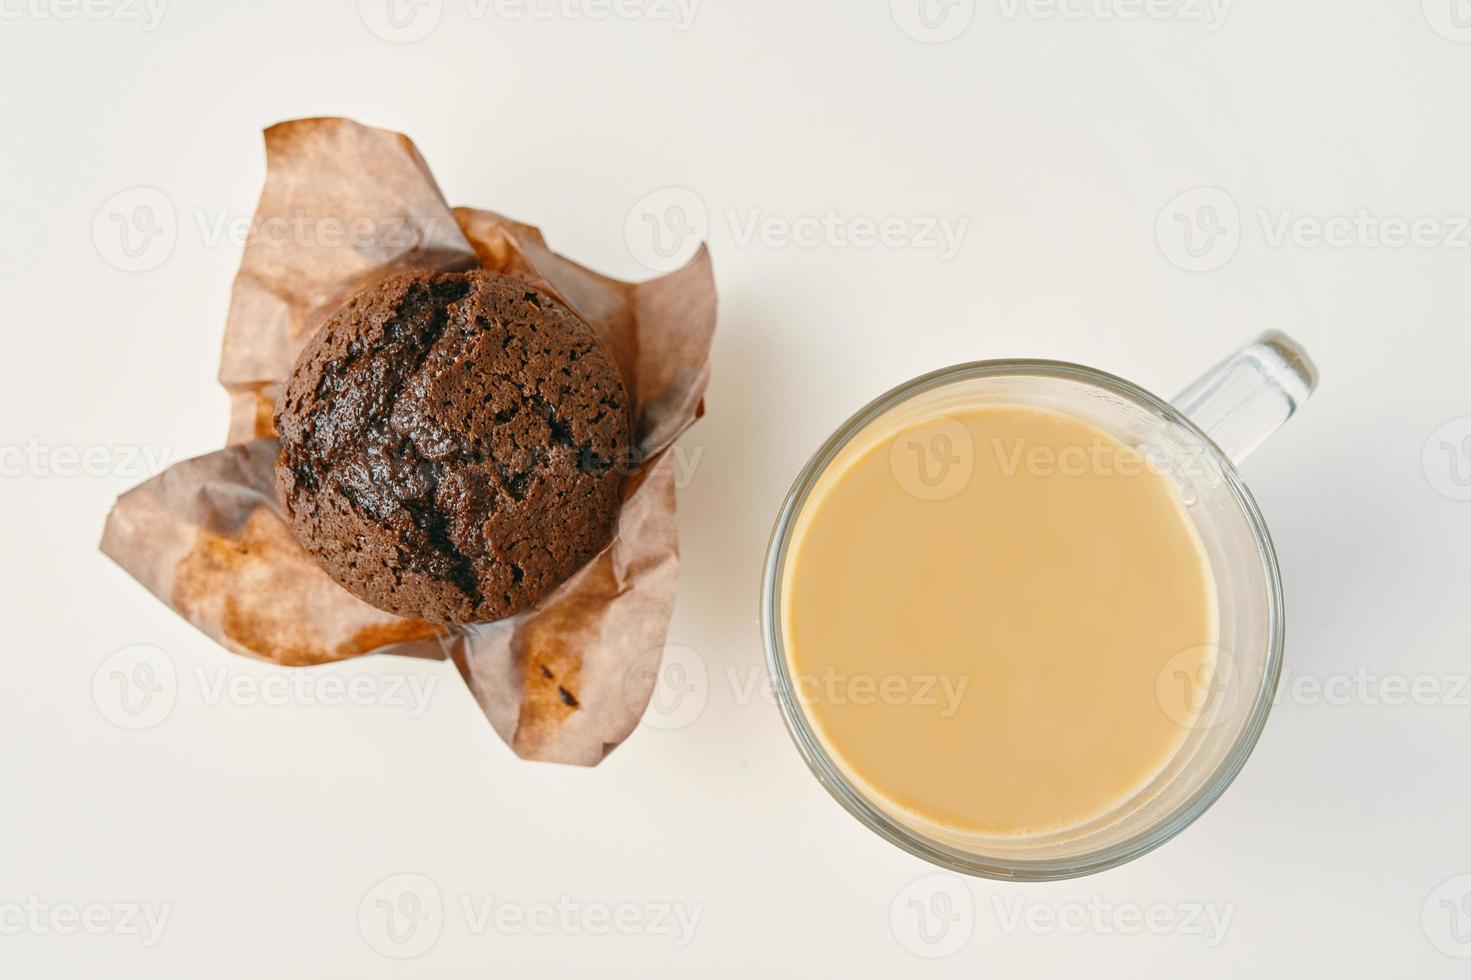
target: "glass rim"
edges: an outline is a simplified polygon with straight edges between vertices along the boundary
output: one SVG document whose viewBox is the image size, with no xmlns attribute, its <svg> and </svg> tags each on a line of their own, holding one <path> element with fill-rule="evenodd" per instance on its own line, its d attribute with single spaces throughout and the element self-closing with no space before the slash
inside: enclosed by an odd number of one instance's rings
<svg viewBox="0 0 1471 980">
<path fill-rule="evenodd" d="M 1279 566 L 1267 526 L 1251 493 L 1233 463 L 1204 431 L 1167 401 L 1118 376 L 1072 362 L 1038 359 L 998 359 L 961 363 L 924 374 L 889 389 L 850 416 L 809 459 L 792 484 L 780 508 L 764 561 L 760 614 L 767 667 L 785 727 L 810 770 L 833 797 L 854 817 L 892 844 L 945 869 L 974 876 L 1009 881 L 1052 881 L 1084 876 L 1117 867 L 1156 849 L 1192 824 L 1216 802 L 1240 772 L 1259 739 L 1271 709 L 1282 667 L 1285 633 L 1283 597 Z M 1223 760 L 1200 788 L 1165 817 L 1126 840 L 1088 854 L 1064 859 L 1012 859 L 977 855 L 929 837 L 895 820 L 868 800 L 841 771 L 822 746 L 794 694 L 782 640 L 779 610 L 783 569 L 796 518 L 822 474 L 852 439 L 880 416 L 919 395 L 957 382 L 1004 377 L 1033 377 L 1081 382 L 1115 393 L 1192 433 L 1213 457 L 1235 501 L 1250 526 L 1267 580 L 1269 643 L 1266 665 L 1247 721 Z"/>
</svg>

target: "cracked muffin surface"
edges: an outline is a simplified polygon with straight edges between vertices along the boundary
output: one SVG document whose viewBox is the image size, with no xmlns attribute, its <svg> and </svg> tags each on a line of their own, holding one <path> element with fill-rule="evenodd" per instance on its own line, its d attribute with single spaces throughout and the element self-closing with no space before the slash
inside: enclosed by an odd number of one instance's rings
<svg viewBox="0 0 1471 980">
<path fill-rule="evenodd" d="M 630 403 L 620 374 L 590 329 L 555 298 L 514 278 L 478 270 L 458 273 L 412 273 L 388 277 L 354 296 L 331 316 L 303 351 L 276 409 L 281 448 L 276 467 L 278 489 L 294 534 L 315 560 L 343 587 L 381 609 L 438 623 L 488 622 L 525 610 L 602 549 L 610 540 L 631 458 Z"/>
</svg>

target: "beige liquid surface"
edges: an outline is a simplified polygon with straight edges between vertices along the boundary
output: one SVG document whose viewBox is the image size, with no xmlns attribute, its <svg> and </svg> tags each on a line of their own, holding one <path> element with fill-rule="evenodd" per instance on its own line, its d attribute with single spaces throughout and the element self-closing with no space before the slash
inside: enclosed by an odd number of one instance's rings
<svg viewBox="0 0 1471 980">
<path fill-rule="evenodd" d="M 976 406 L 858 437 L 820 479 L 797 520 L 784 568 L 781 627 L 787 661 L 807 716 L 830 756 L 867 794 L 912 819 L 964 834 L 1011 836 L 1040 834 L 1084 823 L 1123 804 L 1171 760 L 1194 722 L 1192 693 L 1174 685 L 1211 669 L 1218 628 L 1214 586 L 1202 546 L 1169 481 L 1106 432 L 1076 418 L 1029 407 Z"/>
</svg>

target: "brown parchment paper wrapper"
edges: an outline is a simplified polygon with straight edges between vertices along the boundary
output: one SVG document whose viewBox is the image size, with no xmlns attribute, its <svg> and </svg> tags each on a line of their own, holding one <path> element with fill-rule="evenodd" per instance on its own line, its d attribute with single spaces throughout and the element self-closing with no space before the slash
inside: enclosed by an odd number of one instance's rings
<svg viewBox="0 0 1471 980">
<path fill-rule="evenodd" d="M 687 267 L 638 285 L 603 277 L 551 251 L 537 229 L 487 211 L 448 208 L 424 161 L 407 137 L 340 119 L 308 119 L 278 124 L 265 132 L 268 173 L 231 298 L 220 372 L 232 409 L 227 449 L 178 464 L 119 498 L 103 531 L 102 550 L 192 624 L 235 653 L 289 666 L 320 664 L 373 653 L 451 659 L 495 729 L 523 758 L 593 766 L 633 731 L 651 695 L 674 602 L 678 553 L 672 442 L 702 414 L 716 306 L 711 263 L 703 247 Z M 552 291 L 591 325 L 622 370 L 630 392 L 642 465 L 628 480 L 612 543 L 527 613 L 484 626 L 443 626 L 402 618 L 369 606 L 333 582 L 297 544 L 284 520 L 274 483 L 274 403 L 302 347 L 345 296 L 382 275 L 408 268 L 460 269 L 480 265 Z"/>
</svg>

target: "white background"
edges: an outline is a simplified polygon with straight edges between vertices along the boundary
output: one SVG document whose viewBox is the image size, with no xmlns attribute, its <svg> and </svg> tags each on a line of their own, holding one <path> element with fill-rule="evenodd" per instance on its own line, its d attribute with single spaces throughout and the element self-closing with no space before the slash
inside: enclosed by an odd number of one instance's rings
<svg viewBox="0 0 1471 980">
<path fill-rule="evenodd" d="M 544 0 L 525 8 L 449 0 L 401 10 L 418 41 L 386 40 L 385 1 L 169 2 L 158 21 L 122 0 L 0 0 L 0 295 L 3 578 L 0 582 L 0 974 L 13 978 L 750 976 L 1464 977 L 1471 937 L 1471 712 L 1470 671 L 1471 496 L 1471 291 L 1471 124 L 1471 3 L 1454 0 L 1270 2 L 1109 4 L 929 0 L 946 43 L 924 43 L 914 0 L 702 0 L 687 25 L 636 3 L 601 21 Z M 95 551 L 111 498 L 143 477 L 129 446 L 186 458 L 222 444 L 227 404 L 213 378 L 239 242 L 211 230 L 248 219 L 264 175 L 259 129 L 285 117 L 346 114 L 414 137 L 451 202 L 489 207 L 542 226 L 555 247 L 615 276 L 646 277 L 637 203 L 662 188 L 687 188 L 707 218 L 722 302 L 707 416 L 682 443 L 695 472 L 681 493 L 682 583 L 669 640 L 686 648 L 648 726 L 592 771 L 520 763 L 491 731 L 449 665 L 362 660 L 313 673 L 434 682 L 429 704 L 321 705 L 309 694 L 250 696 L 278 670 L 227 656 Z M 1324 381 L 1312 403 L 1244 468 L 1275 535 L 1289 597 L 1288 685 L 1252 760 L 1226 796 L 1184 836 L 1131 865 L 1090 879 L 1033 887 L 940 877 L 850 820 L 807 773 L 764 694 L 756 611 L 760 560 L 779 500 L 808 453 L 852 410 L 895 382 L 951 362 L 1017 354 L 1076 359 L 1168 394 L 1269 325 L 1289 330 L 1317 359 Z M 863 248 L 836 231 L 802 245 L 742 234 L 752 215 L 779 229 L 830 211 L 842 220 L 933 217 L 969 224 L 953 256 L 918 241 Z M 121 729 L 98 670 L 131 644 L 155 645 L 175 672 L 168 714 L 139 732 Z M 176 237 L 128 266 L 111 213 L 138 218 L 137 186 L 161 193 Z M 637 934 L 515 928 L 512 915 L 562 903 L 581 913 L 637 907 Z M 443 907 L 397 947 L 374 924 L 406 888 Z M 1428 217 L 1420 243 L 1398 247 L 1332 220 L 1362 211 L 1364 227 Z M 142 934 L 110 907 L 122 902 L 168 911 L 162 936 Z M 661 905 L 699 913 L 692 937 L 660 927 Z M 104 461 L 102 475 L 65 475 L 68 447 Z M 102 935 L 57 933 L 92 903 Z M 1123 928 L 1152 909 L 1165 935 Z M 1396 679 L 1435 695 L 1396 704 Z M 241 697 L 214 695 L 219 678 L 244 678 Z M 1350 232 L 1333 247 L 1310 238 L 1316 226 Z M 1192 908 L 1231 916 L 1218 935 Z M 486 901 L 512 910 L 479 923 Z"/>
</svg>

